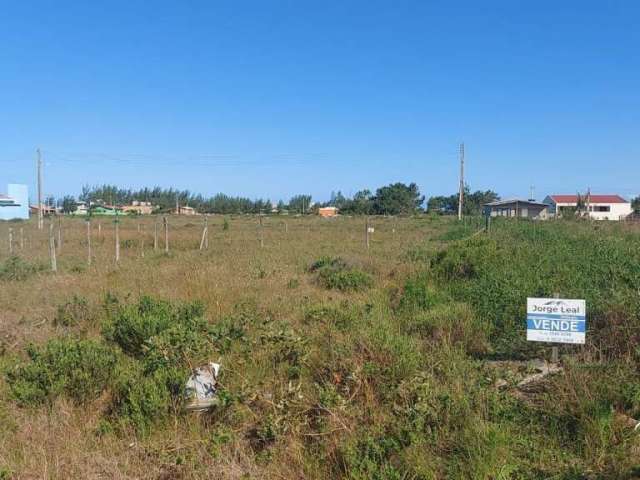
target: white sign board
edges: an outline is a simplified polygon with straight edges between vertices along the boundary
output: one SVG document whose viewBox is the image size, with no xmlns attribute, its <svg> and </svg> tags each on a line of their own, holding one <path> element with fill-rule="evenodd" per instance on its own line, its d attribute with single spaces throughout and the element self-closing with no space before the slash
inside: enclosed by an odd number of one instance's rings
<svg viewBox="0 0 640 480">
<path fill-rule="evenodd" d="M 374 231 L 374 227 L 368 227 L 367 230 L 368 233 L 374 233 L 375 229 Z"/>
<path fill-rule="evenodd" d="M 586 320 L 586 300 L 546 298 L 527 298 L 527 341 L 534 341 L 560 343 L 585 344 Z"/>
</svg>

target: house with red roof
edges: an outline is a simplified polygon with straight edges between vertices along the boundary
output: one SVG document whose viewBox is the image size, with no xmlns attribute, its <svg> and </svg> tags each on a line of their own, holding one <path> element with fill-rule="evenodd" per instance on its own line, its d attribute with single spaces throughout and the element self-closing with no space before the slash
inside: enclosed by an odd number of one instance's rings
<svg viewBox="0 0 640 480">
<path fill-rule="evenodd" d="M 550 195 L 545 198 L 543 202 L 549 205 L 549 213 L 551 216 L 560 217 L 567 214 L 575 214 L 580 204 L 585 216 L 598 220 L 623 220 L 633 212 L 630 201 L 616 194 L 593 194 L 589 193 L 584 195 L 572 195 L 562 194 Z"/>
</svg>

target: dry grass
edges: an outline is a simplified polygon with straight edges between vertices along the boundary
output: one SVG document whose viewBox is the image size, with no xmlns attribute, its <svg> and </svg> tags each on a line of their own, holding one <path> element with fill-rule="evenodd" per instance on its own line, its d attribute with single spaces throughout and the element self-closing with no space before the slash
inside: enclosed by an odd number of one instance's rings
<svg viewBox="0 0 640 480">
<path fill-rule="evenodd" d="M 160 218 L 122 218 L 120 223 L 121 261 L 116 266 L 113 218 L 92 219 L 92 265 L 87 267 L 86 222 L 81 219 L 62 219 L 62 243 L 57 250 L 58 274 L 46 270 L 23 281 L 0 282 L 0 329 L 5 358 L 21 355 L 28 342 L 39 343 L 67 332 L 52 323 L 57 307 L 76 295 L 87 299 L 92 308 L 98 308 L 108 291 L 122 298 L 150 295 L 170 299 L 204 301 L 211 321 L 233 310 L 234 305 L 249 300 L 282 321 L 299 326 L 305 306 L 344 299 L 354 303 L 362 302 L 366 294 L 344 294 L 319 288 L 305 271 L 312 261 L 322 256 L 342 256 L 375 276 L 376 292 L 393 287 L 410 272 L 411 266 L 399 260 L 404 252 L 442 227 L 427 220 L 375 218 L 370 250 L 365 250 L 363 218 L 342 218 L 334 219 L 269 217 L 264 220 L 264 248 L 260 247 L 257 218 L 248 216 L 229 218 L 230 228 L 223 231 L 223 216 L 209 217 L 209 250 L 198 251 L 202 229 L 202 218 L 170 217 L 170 253 L 165 255 Z M 222 453 L 214 457 L 209 452 L 209 428 L 215 427 L 195 417 L 179 418 L 170 430 L 162 430 L 146 438 L 112 435 L 96 436 L 102 405 L 90 405 L 86 410 L 58 400 L 51 409 L 20 409 L 7 399 L 6 385 L 0 381 L 0 468 L 7 468 L 20 478 L 307 478 L 300 452 L 306 447 L 292 437 L 273 447 L 271 454 L 276 461 L 259 464 L 241 435 L 222 447 Z M 0 263 L 8 258 L 8 228 L 13 228 L 14 252 L 27 261 L 48 265 L 48 224 L 40 232 L 32 222 L 0 224 Z M 259 376 L 259 370 L 247 375 L 241 365 L 223 364 L 226 374 Z M 83 335 L 98 336 L 100 325 L 84 325 Z M 159 249 L 153 250 L 154 222 L 159 222 Z M 22 228 L 25 248 L 19 248 Z M 144 240 L 144 259 L 140 246 Z M 56 237 L 59 223 L 55 220 Z"/>
</svg>

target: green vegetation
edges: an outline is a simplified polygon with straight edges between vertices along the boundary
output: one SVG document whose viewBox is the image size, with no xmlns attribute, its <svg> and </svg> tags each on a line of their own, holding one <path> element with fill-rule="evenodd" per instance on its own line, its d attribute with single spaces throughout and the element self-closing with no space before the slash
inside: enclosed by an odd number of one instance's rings
<svg viewBox="0 0 640 480">
<path fill-rule="evenodd" d="M 96 398 L 103 390 L 109 381 L 116 362 L 116 354 L 103 344 L 91 340 L 53 339 L 41 347 L 30 346 L 27 350 L 29 362 L 17 366 L 6 375 L 13 397 L 22 405 L 36 405 L 55 400 L 59 395 L 64 394 L 80 404 Z"/>
<path fill-rule="evenodd" d="M 70 282 L 82 275 L 73 291 L 58 291 L 48 302 L 44 325 L 20 319 L 30 311 L 17 301 L 7 310 L 19 327 L 4 342 L 0 357 L 0 444 L 3 452 L 19 451 L 5 437 L 15 436 L 21 452 L 43 449 L 48 458 L 69 458 L 70 452 L 55 450 L 56 443 L 25 434 L 42 425 L 82 441 L 97 457 L 109 455 L 133 478 L 157 478 L 156 465 L 177 478 L 203 478 L 215 471 L 222 477 L 279 478 L 535 480 L 633 478 L 639 474 L 639 435 L 632 426 L 640 416 L 640 301 L 640 236 L 633 226 L 572 220 L 542 223 L 495 221 L 490 233 L 482 232 L 479 219 L 458 223 L 437 215 L 408 219 L 373 219 L 377 226 L 369 251 L 362 243 L 362 219 L 298 224 L 292 217 L 288 232 L 265 221 L 265 247 L 255 242 L 256 219 L 234 219 L 234 229 L 216 234 L 214 252 L 188 251 L 182 244 L 195 245 L 194 236 L 176 247 L 172 256 L 152 255 L 104 271 L 98 292 L 83 287 L 91 271 L 27 278 L 25 282 Z M 555 295 L 586 299 L 588 308 L 587 345 L 560 347 L 562 370 L 526 384 L 550 350 L 549 345 L 525 342 L 524 326 L 526 297 Z M 203 414 L 184 412 L 184 384 L 192 369 L 211 360 L 223 364 L 215 408 Z M 10 453 L 1 459 L 8 476 L 43 470 L 26 462 L 27 455 Z M 6 283 L 16 296 L 26 284 Z M 87 458 L 84 452 L 73 473 L 82 472 Z M 104 295 L 124 282 L 117 294 Z M 26 347 L 22 335 L 37 344 Z"/>
<path fill-rule="evenodd" d="M 340 257 L 330 258 L 332 257 L 323 257 L 312 264 L 309 268 L 309 272 L 317 272 L 318 283 L 325 288 L 339 290 L 343 292 L 356 291 L 362 290 L 371 287 L 373 283 L 372 277 L 368 274 L 351 266 Z"/>
<path fill-rule="evenodd" d="M 0 280 L 11 281 L 23 281 L 31 277 L 45 269 L 41 264 L 36 264 L 25 260 L 18 256 L 12 256 L 0 264 Z"/>
</svg>

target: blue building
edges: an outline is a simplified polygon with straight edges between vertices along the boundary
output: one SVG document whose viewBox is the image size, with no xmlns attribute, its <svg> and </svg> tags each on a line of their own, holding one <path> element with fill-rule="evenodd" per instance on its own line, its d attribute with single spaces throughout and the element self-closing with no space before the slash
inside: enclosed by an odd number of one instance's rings
<svg viewBox="0 0 640 480">
<path fill-rule="evenodd" d="M 7 194 L 0 194 L 0 220 L 25 219 L 29 219 L 28 185 L 13 184 L 9 184 L 7 188 Z"/>
</svg>

